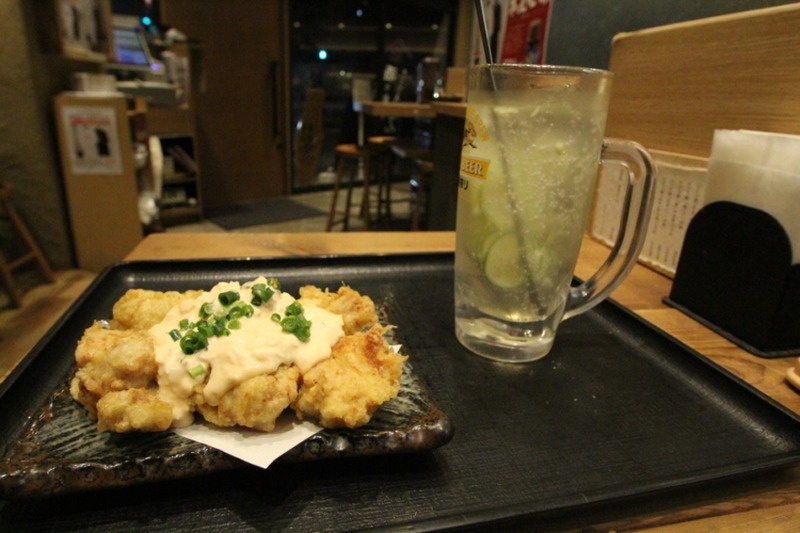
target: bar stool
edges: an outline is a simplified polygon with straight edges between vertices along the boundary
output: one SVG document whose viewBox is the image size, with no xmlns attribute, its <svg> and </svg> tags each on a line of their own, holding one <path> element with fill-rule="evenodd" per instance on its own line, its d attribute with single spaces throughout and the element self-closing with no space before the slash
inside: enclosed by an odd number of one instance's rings
<svg viewBox="0 0 800 533">
<path fill-rule="evenodd" d="M 334 183 L 332 200 L 325 231 L 331 231 L 335 225 L 342 224 L 343 231 L 348 231 L 352 204 L 352 196 L 361 167 L 363 164 L 364 185 L 363 194 L 368 196 L 369 192 L 370 159 L 368 150 L 355 144 L 341 144 L 334 149 L 338 161 L 336 175 Z M 344 209 L 338 210 L 338 197 L 344 181 L 345 180 L 346 193 Z M 369 230 L 369 216 L 365 216 L 365 227 Z M 364 202 L 362 201 L 359 214 L 364 215 Z M 335 218 L 341 214 L 341 218 Z"/>
<path fill-rule="evenodd" d="M 31 261 L 35 261 L 42 275 L 50 282 L 55 281 L 55 277 L 47 261 L 32 236 L 14 208 L 10 197 L 13 186 L 7 182 L 0 182 L 0 202 L 3 206 L 6 215 L 14 228 L 21 236 L 29 252 L 12 261 L 7 261 L 4 253 L 0 252 L 0 278 L 9 295 L 13 307 L 18 308 L 22 306 L 21 292 L 17 288 L 14 281 L 13 272 L 18 268 Z"/>
</svg>

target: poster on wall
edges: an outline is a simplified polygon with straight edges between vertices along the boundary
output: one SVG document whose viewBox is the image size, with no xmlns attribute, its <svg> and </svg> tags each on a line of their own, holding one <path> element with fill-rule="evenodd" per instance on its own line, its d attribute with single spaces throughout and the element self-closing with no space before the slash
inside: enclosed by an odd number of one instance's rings
<svg viewBox="0 0 800 533">
<path fill-rule="evenodd" d="M 542 64 L 546 61 L 546 53 L 550 19 L 553 0 L 482 0 L 487 24 L 487 32 L 494 62 L 499 63 Z M 473 44 L 472 63 L 477 64 L 486 62 L 480 32 L 476 22 L 473 32 Z"/>
<path fill-rule="evenodd" d="M 123 168 L 118 135 L 117 117 L 115 109 L 111 107 L 95 106 L 63 106 L 62 111 L 62 116 L 71 170 L 73 175 L 119 175 L 123 173 Z"/>
</svg>

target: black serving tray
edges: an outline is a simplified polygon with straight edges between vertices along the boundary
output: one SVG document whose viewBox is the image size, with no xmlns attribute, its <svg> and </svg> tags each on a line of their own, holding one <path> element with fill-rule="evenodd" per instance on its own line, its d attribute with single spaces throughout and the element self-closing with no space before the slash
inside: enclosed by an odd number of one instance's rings
<svg viewBox="0 0 800 533">
<path fill-rule="evenodd" d="M 139 531 L 232 530 L 332 531 L 406 527 L 418 530 L 477 525 L 523 517 L 529 521 L 666 490 L 679 490 L 705 483 L 758 473 L 797 463 L 800 456 L 800 418 L 610 300 L 563 324 L 552 353 L 538 362 L 511 366 L 475 357 L 456 342 L 453 330 L 452 254 L 405 255 L 256 260 L 140 262 L 119 264 L 102 274 L 0 389 L 0 450 L 4 453 L 71 369 L 73 344 L 90 321 L 109 314 L 111 305 L 127 288 L 179 289 L 206 288 L 223 279 L 251 279 L 259 274 L 279 277 L 290 292 L 305 283 L 334 288 L 343 282 L 372 297 L 397 327 L 396 334 L 431 399 L 457 430 L 447 446 L 419 449 L 416 453 L 335 457 L 322 461 L 281 462 L 265 470 L 237 465 L 207 475 L 11 502 L 0 507 L 0 523 L 4 531 L 87 530 Z"/>
</svg>

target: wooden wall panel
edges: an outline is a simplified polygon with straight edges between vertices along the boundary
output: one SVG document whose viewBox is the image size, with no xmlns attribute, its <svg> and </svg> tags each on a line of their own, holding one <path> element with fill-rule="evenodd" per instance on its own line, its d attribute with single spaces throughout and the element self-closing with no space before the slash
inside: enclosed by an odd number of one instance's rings
<svg viewBox="0 0 800 533">
<path fill-rule="evenodd" d="M 714 129 L 749 129 L 787 133 L 800 133 L 800 3 L 680 23 L 617 35 L 613 40 L 610 67 L 615 76 L 607 131 L 609 135 L 633 139 L 650 148 L 704 157 L 709 157 Z"/>
</svg>

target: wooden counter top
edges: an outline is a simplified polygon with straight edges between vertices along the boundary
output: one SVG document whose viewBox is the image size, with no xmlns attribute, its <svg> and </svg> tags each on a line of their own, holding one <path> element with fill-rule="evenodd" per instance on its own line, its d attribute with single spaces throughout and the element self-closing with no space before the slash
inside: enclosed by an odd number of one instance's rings
<svg viewBox="0 0 800 533">
<path fill-rule="evenodd" d="M 447 115 L 462 118 L 466 116 L 467 104 L 463 102 L 433 102 L 431 105 L 436 114 Z"/>
<path fill-rule="evenodd" d="M 454 250 L 455 238 L 453 232 L 394 232 L 390 233 L 356 232 L 333 233 L 207 233 L 187 234 L 159 233 L 150 235 L 131 251 L 126 260 L 221 258 L 238 257 L 274 257 L 378 254 L 425 252 L 444 252 Z"/>
</svg>

